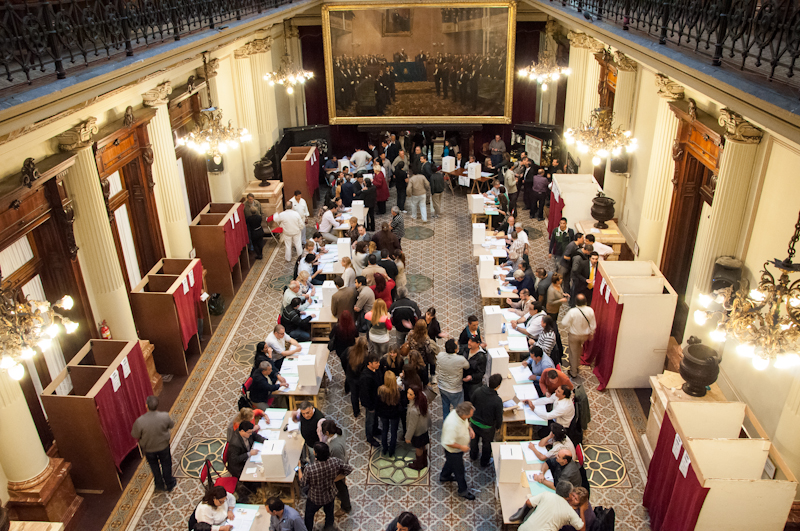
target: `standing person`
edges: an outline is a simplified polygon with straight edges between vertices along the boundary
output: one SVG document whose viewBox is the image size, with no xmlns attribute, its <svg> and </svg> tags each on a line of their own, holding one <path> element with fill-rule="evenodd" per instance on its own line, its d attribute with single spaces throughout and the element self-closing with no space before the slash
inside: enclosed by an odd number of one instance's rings
<svg viewBox="0 0 800 531">
<path fill-rule="evenodd" d="M 360 332 L 366 331 L 367 321 L 366 314 L 371 311 L 375 302 L 375 296 L 374 292 L 367 284 L 367 279 L 360 275 L 356 277 L 356 287 L 357 297 L 354 309 L 355 311 L 354 315 L 356 319 L 356 326 Z"/>
<path fill-rule="evenodd" d="M 373 167 L 374 176 L 373 183 L 376 189 L 377 210 L 377 214 L 381 215 L 386 213 L 386 203 L 390 197 L 390 193 L 388 183 L 388 178 L 381 164 L 376 162 Z"/>
<path fill-rule="evenodd" d="M 427 215 L 426 198 L 430 191 L 430 184 L 426 178 L 421 174 L 417 173 L 410 178 L 408 185 L 411 204 L 411 218 L 417 220 L 417 210 L 419 209 L 423 222 L 427 223 Z"/>
<path fill-rule="evenodd" d="M 470 315 L 467 319 L 468 324 L 467 325 L 460 335 L 458 341 L 459 347 L 465 346 L 470 338 L 475 338 L 477 342 L 481 346 L 485 346 L 479 327 L 479 319 L 474 315 Z"/>
<path fill-rule="evenodd" d="M 441 215 L 442 211 L 441 205 L 442 195 L 445 190 L 445 183 L 443 174 L 440 172 L 436 172 L 431 175 L 430 182 L 431 189 L 433 217 L 437 218 Z"/>
<path fill-rule="evenodd" d="M 506 145 L 499 134 L 494 136 L 494 138 L 489 144 L 490 154 L 493 166 L 498 167 L 503 161 L 503 156 L 506 152 Z"/>
<path fill-rule="evenodd" d="M 463 454 L 470 451 L 470 440 L 475 437 L 475 433 L 468 423 L 474 412 L 474 406 L 468 401 L 460 404 L 451 412 L 446 417 L 443 424 L 441 436 L 441 443 L 445 451 L 445 463 L 438 480 L 443 483 L 453 481 L 457 482 L 459 496 L 473 501 L 476 497 L 470 492 L 466 481 Z"/>
<path fill-rule="evenodd" d="M 356 340 L 353 346 L 347 349 L 345 356 L 345 377 L 351 393 L 351 402 L 354 418 L 360 417 L 360 397 L 361 393 L 360 384 L 360 378 L 366 367 L 369 350 L 366 337 L 360 336 Z"/>
<path fill-rule="evenodd" d="M 462 379 L 463 383 L 465 400 L 472 400 L 472 393 L 476 388 L 482 384 L 485 375 L 487 363 L 487 354 L 475 337 L 470 337 L 466 346 L 462 347 L 461 354 L 468 362 L 469 367 L 464 370 Z"/>
<path fill-rule="evenodd" d="M 406 394 L 408 403 L 406 414 L 406 426 L 405 439 L 406 443 L 412 445 L 415 449 L 416 459 L 408 467 L 418 471 L 428 467 L 427 446 L 430 442 L 429 433 L 431 422 L 428 406 L 428 401 L 425 393 L 420 386 L 410 386 L 407 390 Z"/>
<path fill-rule="evenodd" d="M 373 351 L 376 355 L 381 356 L 388 353 L 390 345 L 390 333 L 392 325 L 385 301 L 379 298 L 375 301 L 371 310 L 364 315 L 364 319 L 371 323 L 368 335 Z"/>
<path fill-rule="evenodd" d="M 526 157 L 522 159 L 522 169 L 519 181 L 521 183 L 523 190 L 523 201 L 526 209 L 531 210 L 533 203 L 533 179 L 534 173 L 531 167 L 531 161 Z M 520 185 L 518 182 L 518 189 Z"/>
<path fill-rule="evenodd" d="M 399 298 L 399 289 L 406 289 L 407 284 L 406 265 L 406 259 L 402 250 L 395 250 L 392 254 L 392 258 L 394 261 L 397 268 L 398 272 L 395 278 L 396 290 L 397 295 Z"/>
<path fill-rule="evenodd" d="M 394 457 L 396 448 L 397 433 L 400 417 L 403 413 L 403 406 L 399 389 L 397 382 L 397 375 L 391 371 L 387 371 L 384 375 L 383 384 L 378 389 L 377 394 L 376 413 L 380 421 L 381 429 L 381 434 L 382 452 L 384 456 Z"/>
<path fill-rule="evenodd" d="M 364 202 L 364 206 L 367 210 L 365 216 L 365 222 L 366 230 L 371 232 L 375 230 L 375 213 L 377 206 L 377 190 L 373 184 L 372 179 L 366 177 L 365 182 L 365 187 L 362 194 L 362 199 Z"/>
<path fill-rule="evenodd" d="M 359 379 L 359 393 L 361 406 L 366 410 L 365 426 L 366 440 L 371 446 L 376 447 L 381 445 L 375 438 L 379 433 L 379 429 L 376 422 L 377 392 L 382 382 L 381 375 L 378 371 L 380 364 L 378 357 L 370 353 L 367 357 L 366 369 L 363 370 Z"/>
<path fill-rule="evenodd" d="M 392 302 L 392 292 L 395 287 L 395 282 L 380 273 L 374 273 L 375 284 L 371 288 L 375 293 L 376 300 L 381 298 L 386 304 L 387 308 L 391 306 Z M 394 265 L 393 261 L 391 265 Z"/>
<path fill-rule="evenodd" d="M 401 150 L 397 158 L 395 158 L 392 164 L 393 172 L 395 176 L 395 183 L 397 194 L 397 205 L 402 212 L 406 213 L 405 205 L 407 194 L 407 188 L 409 180 L 408 174 L 409 168 L 408 162 L 405 157 L 405 151 Z"/>
<path fill-rule="evenodd" d="M 298 511 L 292 507 L 284 504 L 280 497 L 269 497 L 265 504 L 267 512 L 270 514 L 270 524 L 269 531 L 308 531 L 303 520 Z"/>
<path fill-rule="evenodd" d="M 299 190 L 295 190 L 293 197 L 288 201 L 292 209 L 301 215 L 304 227 L 305 227 L 307 220 L 310 215 L 305 199 L 302 198 L 302 192 Z M 301 233 L 301 241 L 303 245 L 305 245 L 306 239 L 306 232 L 304 229 Z"/>
<path fill-rule="evenodd" d="M 593 250 L 593 245 L 586 243 L 572 259 L 571 270 L 571 276 L 570 307 L 574 306 L 576 297 L 578 293 L 587 293 L 587 286 L 590 274 L 592 273 L 591 263 Z M 596 264 L 598 258 L 594 258 Z"/>
<path fill-rule="evenodd" d="M 435 376 L 436 356 L 439 352 L 439 348 L 435 341 L 428 338 L 428 332 L 429 324 L 427 320 L 427 312 L 426 318 L 418 320 L 415 324 L 411 332 L 407 337 L 407 343 L 410 350 L 418 352 L 422 359 L 423 365 L 421 369 L 430 374 Z M 427 375 L 425 375 L 426 379 L 425 384 L 428 384 Z"/>
<path fill-rule="evenodd" d="M 337 458 L 346 464 L 349 464 L 347 449 L 347 444 L 341 428 L 331 419 L 325 419 L 321 425 L 321 430 L 327 442 L 326 443 L 329 447 L 331 457 Z M 346 483 L 346 478 L 342 477 L 334 482 L 337 490 L 337 497 L 340 501 L 340 508 L 333 514 L 339 518 L 352 511 L 349 490 Z"/>
<path fill-rule="evenodd" d="M 195 510 L 194 515 L 198 524 L 209 524 L 212 531 L 233 531 L 233 525 L 225 523 L 235 518 L 233 510 L 236 504 L 236 499 L 221 486 L 214 486 L 206 491 L 202 501 Z"/>
<path fill-rule="evenodd" d="M 582 293 L 576 296 L 576 306 L 572 308 L 567 312 L 562 320 L 562 324 L 568 329 L 569 355 L 569 376 L 573 378 L 577 377 L 580 360 L 582 355 L 585 342 L 591 340 L 596 330 L 596 325 L 595 314 L 592 308 L 587 305 L 587 299 Z"/>
<path fill-rule="evenodd" d="M 356 302 L 358 294 L 355 287 L 350 287 L 346 286 L 342 277 L 338 277 L 333 280 L 337 290 L 331 297 L 330 303 L 331 312 L 334 317 L 338 318 L 346 311 L 354 315 Z M 344 271 L 352 270 L 351 266 Z M 342 260 L 350 261 L 346 257 Z"/>
<path fill-rule="evenodd" d="M 313 529 L 315 514 L 322 508 L 325 514 L 324 531 L 334 531 L 334 505 L 337 492 L 336 481 L 352 473 L 353 467 L 337 458 L 330 455 L 330 449 L 326 443 L 318 442 L 313 447 L 316 458 L 315 462 L 307 466 L 305 470 L 300 476 L 300 485 L 308 487 L 308 493 L 305 514 L 305 524 L 308 529 Z"/>
<path fill-rule="evenodd" d="M 567 245 L 575 239 L 575 234 L 572 228 L 567 228 L 567 218 L 562 217 L 557 228 L 555 228 L 551 234 L 548 251 L 551 258 L 556 258 L 557 263 L 564 253 Z"/>
<path fill-rule="evenodd" d="M 547 294 L 545 307 L 547 315 L 556 323 L 560 309 L 563 303 L 569 301 L 569 295 L 565 293 L 562 287 L 563 281 L 562 276 L 555 272 L 552 276 L 552 280 L 550 285 L 547 290 Z"/>
<path fill-rule="evenodd" d="M 356 173 L 366 171 L 367 167 L 367 161 L 372 160 L 372 156 L 363 149 L 359 147 L 350 158 L 350 162 L 355 168 Z"/>
<path fill-rule="evenodd" d="M 549 193 L 548 187 L 549 183 L 543 169 L 539 169 L 537 173 L 533 177 L 532 189 L 533 195 L 533 202 L 531 206 L 530 215 L 532 219 L 535 215 L 539 222 L 544 220 L 544 210 L 545 202 Z"/>
<path fill-rule="evenodd" d="M 436 310 L 434 307 L 430 307 L 426 312 L 425 317 L 425 321 L 427 324 L 427 329 L 428 335 L 434 342 L 441 338 L 445 339 L 449 338 L 449 334 L 441 330 L 440 324 L 436 316 Z"/>
<path fill-rule="evenodd" d="M 157 411 L 159 403 L 158 397 L 150 395 L 145 402 L 148 411 L 138 418 L 137 418 L 132 427 L 131 436 L 137 440 L 142 451 L 154 476 L 156 490 L 171 492 L 178 483 L 172 473 L 172 462 L 170 448 L 170 431 L 174 426 L 174 422 L 167 413 Z"/>
<path fill-rule="evenodd" d="M 398 346 L 405 343 L 406 335 L 410 332 L 417 320 L 422 316 L 417 303 L 408 298 L 408 291 L 404 288 L 397 288 L 397 294 L 398 298 L 394 301 L 389 310 L 391 316 L 392 324 L 397 331 Z"/>
<path fill-rule="evenodd" d="M 448 339 L 445 344 L 445 351 L 438 354 L 436 360 L 436 364 L 438 368 L 438 386 L 441 396 L 442 401 L 443 417 L 446 417 L 450 410 L 451 405 L 454 408 L 464 401 L 463 382 L 463 374 L 465 370 L 469 368 L 469 362 L 462 356 L 458 352 L 458 346 L 454 339 Z"/>
<path fill-rule="evenodd" d="M 285 260 L 291 263 L 292 253 L 292 247 L 293 245 L 299 257 L 302 253 L 301 233 L 305 230 L 305 224 L 300 214 L 293 210 L 288 202 L 285 210 L 277 213 L 267 218 L 266 222 L 276 222 L 283 230 L 283 238 L 285 246 Z"/>
<path fill-rule="evenodd" d="M 378 249 L 381 253 L 381 258 L 386 258 L 390 256 L 391 252 L 402 247 L 401 246 L 398 237 L 393 233 L 389 223 L 383 222 L 380 231 L 376 231 L 372 236 L 371 241 L 375 242 Z"/>
<path fill-rule="evenodd" d="M 593 251 L 598 253 L 599 260 L 605 260 L 609 258 L 614 252 L 613 248 L 601 242 L 598 242 L 593 234 L 587 234 L 585 237 L 585 241 L 593 245 Z"/>
<path fill-rule="evenodd" d="M 340 361 L 345 377 L 347 372 L 347 350 L 354 345 L 358 336 L 352 312 L 348 310 L 343 310 L 337 321 L 332 327 L 329 337 L 328 349 L 335 352 Z M 349 392 L 351 385 L 351 380 L 346 377 L 344 388 L 345 394 Z"/>
<path fill-rule="evenodd" d="M 341 264 L 343 268 L 342 278 L 343 286 L 350 288 L 355 288 L 355 283 L 356 273 L 353 267 L 351 259 L 346 256 L 341 259 Z"/>
<path fill-rule="evenodd" d="M 549 315 L 547 315 L 542 318 L 542 330 L 539 334 L 534 345 L 540 347 L 544 353 L 550 357 L 555 365 L 560 364 L 560 352 L 558 356 L 555 347 L 558 341 L 557 336 L 558 332 L 556 326 L 556 321 Z"/>
<path fill-rule="evenodd" d="M 504 185 L 509 198 L 508 216 L 512 216 L 516 214 L 517 199 L 519 194 L 518 192 L 516 175 L 513 170 L 520 164 L 516 162 L 513 167 L 506 169 L 504 173 Z"/>
<path fill-rule="evenodd" d="M 570 293 L 570 279 L 572 268 L 572 259 L 581 252 L 580 250 L 584 243 L 584 235 L 581 233 L 577 233 L 574 240 L 567 244 L 562 255 L 559 258 L 557 271 L 563 279 L 564 285 L 564 292 Z"/>
<path fill-rule="evenodd" d="M 313 461 L 313 450 L 316 443 L 320 441 L 318 428 L 321 420 L 325 419 L 325 414 L 313 406 L 312 402 L 303 400 L 298 406 L 298 410 L 294 412 L 292 416 L 294 421 L 300 423 L 300 433 L 304 440 L 309 457 Z"/>
<path fill-rule="evenodd" d="M 392 233 L 396 236 L 399 244 L 401 244 L 402 239 L 405 235 L 404 220 L 403 216 L 402 216 L 401 207 L 397 206 L 393 206 L 391 210 L 392 214 L 392 218 L 390 224 Z"/>
<path fill-rule="evenodd" d="M 499 374 L 494 374 L 489 377 L 488 386 L 482 385 L 473 391 L 471 401 L 475 408 L 475 412 L 469 420 L 475 435 L 470 441 L 470 459 L 477 460 L 480 456 L 480 467 L 487 467 L 493 462 L 491 446 L 495 436 L 496 431 L 502 427 L 503 409 L 503 402 L 497 392 L 502 383 L 503 377 Z"/>
</svg>

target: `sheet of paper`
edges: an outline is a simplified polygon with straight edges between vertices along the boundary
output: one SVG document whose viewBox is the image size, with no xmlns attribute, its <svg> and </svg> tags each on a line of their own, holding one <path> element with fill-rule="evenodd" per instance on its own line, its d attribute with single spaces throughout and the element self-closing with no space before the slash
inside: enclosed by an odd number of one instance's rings
<svg viewBox="0 0 800 531">
<path fill-rule="evenodd" d="M 529 412 L 529 408 L 525 408 L 526 418 L 526 424 L 542 425 L 546 425 L 547 421 L 542 418 L 547 412 L 544 406 L 538 404 L 533 410 Z"/>
<path fill-rule="evenodd" d="M 522 335 L 516 336 L 509 334 L 508 340 L 509 342 L 508 350 L 513 352 L 528 351 L 528 344 L 527 337 Z"/>
<path fill-rule="evenodd" d="M 516 383 L 523 383 L 530 382 L 529 378 L 532 374 L 529 368 L 525 366 L 516 365 L 509 368 L 509 372 L 511 373 L 512 377 Z"/>
<path fill-rule="evenodd" d="M 676 432 L 672 447 L 672 452 L 676 460 L 678 459 L 682 445 L 682 441 L 680 435 Z"/>
<path fill-rule="evenodd" d="M 240 221 L 240 220 L 238 212 L 238 209 L 234 211 L 233 216 L 236 224 L 237 223 Z"/>
<path fill-rule="evenodd" d="M 688 472 L 688 468 L 691 462 L 689 457 L 688 452 L 684 452 L 684 453 L 679 466 L 679 470 L 685 479 Z"/>
<path fill-rule="evenodd" d="M 507 251 L 504 249 L 493 249 L 491 253 L 493 257 L 496 257 L 503 258 L 507 257 Z"/>
<path fill-rule="evenodd" d="M 255 474 L 257 469 L 256 467 L 248 467 L 250 468 L 246 468 L 245 473 L 248 474 Z"/>
<path fill-rule="evenodd" d="M 261 418 L 258 423 L 258 426 L 259 430 L 267 430 L 269 426 L 264 418 Z"/>
<path fill-rule="evenodd" d="M 536 495 L 547 492 L 552 493 L 554 492 L 554 490 L 538 482 L 534 478 L 533 480 L 529 479 L 529 487 L 532 495 Z M 531 474 L 529 477 L 535 476 L 537 474 Z"/>
<path fill-rule="evenodd" d="M 280 437 L 280 431 L 278 430 L 267 430 L 260 433 L 260 434 L 268 440 L 278 440 Z"/>
<path fill-rule="evenodd" d="M 287 423 L 287 431 L 290 431 L 288 432 L 299 430 L 300 426 L 300 423 L 295 421 L 290 417 Z"/>
<path fill-rule="evenodd" d="M 519 320 L 520 318 L 521 317 L 514 312 L 508 309 L 504 309 L 503 308 L 502 313 L 507 322 L 509 322 L 513 320 Z"/>
<path fill-rule="evenodd" d="M 511 445 L 507 445 L 503 444 L 505 445 L 501 445 L 501 454 L 500 456 L 501 460 L 514 459 L 519 461 L 523 457 L 521 448 Z"/>
<path fill-rule="evenodd" d="M 271 408 L 264 410 L 264 414 L 269 417 L 272 424 L 282 421 L 285 415 L 288 411 L 288 409 L 278 408 Z"/>
<path fill-rule="evenodd" d="M 539 441 L 521 441 L 520 444 L 526 464 L 537 464 L 542 462 L 537 458 L 535 453 L 528 447 L 529 443 L 538 444 Z M 546 449 L 542 448 L 539 452 L 546 453 Z"/>
<path fill-rule="evenodd" d="M 606 303 L 609 303 L 610 297 L 610 289 L 607 289 L 605 295 L 605 299 Z"/>
<path fill-rule="evenodd" d="M 282 389 L 285 392 L 289 392 L 296 391 L 299 383 L 299 376 L 284 376 L 285 379 L 288 385 L 289 386 Z"/>
<path fill-rule="evenodd" d="M 332 274 L 334 271 L 334 262 L 330 262 L 325 264 L 322 268 L 322 272 L 326 274 Z"/>
<path fill-rule="evenodd" d="M 510 285 L 504 285 L 500 286 L 501 291 L 507 293 L 513 293 L 513 292 L 515 288 L 514 286 L 509 284 Z"/>
<path fill-rule="evenodd" d="M 261 452 L 263 451 L 264 443 L 262 442 L 255 442 L 252 447 L 252 449 L 259 451 L 257 452 Z"/>
<path fill-rule="evenodd" d="M 506 408 L 511 408 L 516 407 L 517 403 L 512 399 L 513 400 L 507 400 L 507 401 L 503 403 L 503 407 Z"/>
<path fill-rule="evenodd" d="M 286 358 L 283 363 L 281 367 L 281 374 L 285 377 L 291 375 L 298 375 L 298 363 L 296 358 Z"/>
<path fill-rule="evenodd" d="M 237 505 L 234 509 L 234 520 L 226 521 L 226 525 L 231 525 L 233 530 L 234 531 L 250 531 L 252 528 L 258 514 L 258 506 L 252 505 Z"/>
<path fill-rule="evenodd" d="M 123 372 L 123 377 L 128 378 L 131 373 L 130 367 L 129 363 L 128 358 L 124 358 L 121 363 L 121 365 Z"/>
<path fill-rule="evenodd" d="M 524 400 L 528 399 L 533 400 L 539 398 L 534 385 L 531 383 L 526 384 L 516 385 L 513 386 L 515 394 L 519 400 Z"/>
<path fill-rule="evenodd" d="M 190 270 L 188 274 L 188 276 L 189 282 L 191 287 L 193 287 L 195 283 L 194 274 L 193 270 Z"/>
<path fill-rule="evenodd" d="M 115 371 L 111 373 L 110 379 L 112 383 L 113 391 L 116 392 L 120 388 L 121 384 L 118 370 L 115 370 Z"/>
<path fill-rule="evenodd" d="M 262 463 L 262 458 L 261 454 L 258 454 L 251 456 L 249 459 L 250 462 L 257 463 Z"/>
<path fill-rule="evenodd" d="M 189 285 L 187 279 L 184 278 L 183 282 L 182 280 L 183 293 L 186 294 L 188 293 L 189 289 Z"/>
</svg>

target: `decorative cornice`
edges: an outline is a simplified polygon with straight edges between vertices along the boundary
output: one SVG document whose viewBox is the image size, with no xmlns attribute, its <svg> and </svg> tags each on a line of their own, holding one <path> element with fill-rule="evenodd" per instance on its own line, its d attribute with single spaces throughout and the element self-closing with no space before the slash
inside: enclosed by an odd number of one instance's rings
<svg viewBox="0 0 800 531">
<path fill-rule="evenodd" d="M 92 145 L 93 135 L 98 132 L 97 119 L 94 117 L 89 117 L 87 120 L 60 134 L 57 138 L 60 150 L 66 152 L 76 151 Z"/>
<path fill-rule="evenodd" d="M 657 94 L 662 97 L 671 100 L 680 100 L 684 98 L 684 87 L 669 79 L 668 77 L 661 74 L 656 74 L 655 78 L 655 82 L 657 90 Z"/>
<path fill-rule="evenodd" d="M 553 19 L 551 19 L 546 22 L 545 32 L 547 36 L 552 37 L 553 37 L 556 32 L 557 31 L 559 26 L 557 21 Z"/>
<path fill-rule="evenodd" d="M 234 50 L 234 57 L 237 59 L 242 59 L 260 53 L 265 53 L 270 51 L 273 41 L 272 37 L 265 37 L 267 38 L 253 40 L 247 43 L 241 48 Z"/>
<path fill-rule="evenodd" d="M 168 81 L 163 83 L 148 91 L 142 95 L 144 106 L 153 107 L 160 105 L 164 105 L 168 103 L 168 97 L 172 92 L 171 82 Z"/>
<path fill-rule="evenodd" d="M 205 68 L 207 70 L 207 78 L 209 79 L 213 78 L 217 76 L 220 64 L 220 60 L 217 58 L 213 58 L 207 61 Z M 203 72 L 202 75 L 205 76 L 206 72 Z"/>
<path fill-rule="evenodd" d="M 572 31 L 570 31 L 567 36 L 567 37 L 570 42 L 571 47 L 580 48 L 587 48 L 594 52 L 598 52 L 604 48 L 603 43 L 593 38 L 586 34 Z"/>
<path fill-rule="evenodd" d="M 763 132 L 746 120 L 739 114 L 727 108 L 720 109 L 720 116 L 718 120 L 719 125 L 725 127 L 725 137 L 727 141 L 731 141 L 752 144 L 758 144 L 763 136 Z"/>
<path fill-rule="evenodd" d="M 288 25 L 288 27 L 285 31 L 285 37 L 289 39 L 294 39 L 299 38 L 299 28 L 295 26 Z"/>
<path fill-rule="evenodd" d="M 615 51 L 613 55 L 614 55 L 614 61 L 617 66 L 618 70 L 623 71 L 635 72 L 638 67 L 638 63 L 634 60 L 619 51 Z"/>
</svg>

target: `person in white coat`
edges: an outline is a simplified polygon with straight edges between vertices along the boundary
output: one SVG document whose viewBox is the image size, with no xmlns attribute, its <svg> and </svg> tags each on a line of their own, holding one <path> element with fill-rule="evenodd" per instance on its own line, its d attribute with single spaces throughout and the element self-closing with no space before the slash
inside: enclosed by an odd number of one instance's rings
<svg viewBox="0 0 800 531">
<path fill-rule="evenodd" d="M 296 190 L 293 197 L 289 201 L 292 209 L 300 214 L 302 218 L 304 226 L 303 230 L 301 232 L 301 244 L 305 246 L 306 240 L 306 234 L 305 225 L 310 214 L 305 199 L 302 198 L 302 193 L 300 190 Z"/>
<path fill-rule="evenodd" d="M 299 257 L 302 253 L 301 234 L 306 228 L 301 215 L 293 209 L 291 203 L 287 203 L 285 210 L 267 218 L 267 222 L 275 221 L 283 230 L 283 240 L 286 246 L 285 255 L 286 262 L 291 262 L 292 256 L 292 246 L 293 244 Z"/>
</svg>

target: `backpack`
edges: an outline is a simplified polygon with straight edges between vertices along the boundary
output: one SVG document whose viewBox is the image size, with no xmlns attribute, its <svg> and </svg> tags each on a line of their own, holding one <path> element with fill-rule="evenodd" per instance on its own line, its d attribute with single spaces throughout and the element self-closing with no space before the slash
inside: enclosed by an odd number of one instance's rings
<svg viewBox="0 0 800 531">
<path fill-rule="evenodd" d="M 218 316 L 223 314 L 225 310 L 225 300 L 220 293 L 214 293 L 209 297 L 208 302 L 209 311 L 211 315 L 216 315 Z"/>
<path fill-rule="evenodd" d="M 597 506 L 593 508 L 593 510 L 595 516 L 595 520 L 591 527 L 592 528 L 586 531 L 614 531 L 615 525 L 615 512 L 613 508 L 605 508 L 601 506 Z"/>
</svg>

